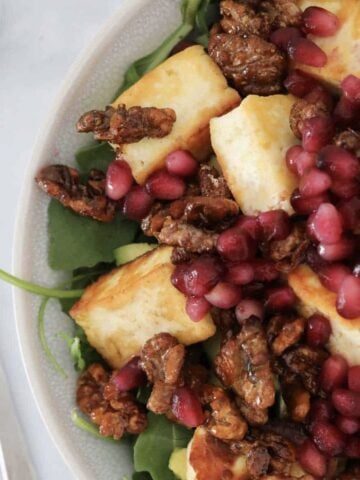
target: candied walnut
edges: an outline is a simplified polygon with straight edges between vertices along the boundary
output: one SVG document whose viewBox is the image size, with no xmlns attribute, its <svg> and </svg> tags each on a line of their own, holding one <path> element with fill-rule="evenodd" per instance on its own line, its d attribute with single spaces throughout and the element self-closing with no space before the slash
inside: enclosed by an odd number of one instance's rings
<svg viewBox="0 0 360 480">
<path fill-rule="evenodd" d="M 208 49 L 210 55 L 219 66 L 227 78 L 232 81 L 235 87 L 244 95 L 250 94 L 269 95 L 281 92 L 283 88 L 282 83 L 284 77 L 286 73 L 286 62 L 284 54 L 274 45 L 254 35 L 250 35 L 245 38 L 235 35 L 219 33 L 221 34 L 211 34 Z"/>
<path fill-rule="evenodd" d="M 154 336 L 146 342 L 142 350 L 141 355 L 140 366 L 145 372 L 150 382 L 154 383 L 159 380 L 169 385 L 175 385 L 179 380 L 185 357 L 185 349 L 184 345 L 180 344 L 175 337 L 167 333 L 161 333 Z"/>
<path fill-rule="evenodd" d="M 293 105 L 290 113 L 290 117 L 289 121 L 291 130 L 297 138 L 301 139 L 305 120 L 315 117 L 328 117 L 330 114 L 329 106 L 324 102 L 320 100 L 314 102 L 310 102 L 305 99 L 298 99 Z"/>
<path fill-rule="evenodd" d="M 171 409 L 171 403 L 174 392 L 177 387 L 176 385 L 169 385 L 159 380 L 154 383 L 151 394 L 148 400 L 147 405 L 148 409 L 156 414 L 168 414 Z"/>
<path fill-rule="evenodd" d="M 211 315 L 214 322 L 217 328 L 224 336 L 228 335 L 232 336 L 234 330 L 238 330 L 239 325 L 236 319 L 235 312 L 232 310 L 225 310 L 214 307 L 211 310 Z"/>
<path fill-rule="evenodd" d="M 171 256 L 171 262 L 175 265 L 188 262 L 189 261 L 193 258 L 193 254 L 185 249 L 184 247 L 180 247 L 176 246 L 173 250 Z"/>
<path fill-rule="evenodd" d="M 222 382 L 227 386 L 231 386 L 236 393 L 248 404 L 255 408 L 264 409 L 274 404 L 275 396 L 275 391 L 270 364 L 270 356 L 266 340 L 264 329 L 259 320 L 255 318 L 250 318 L 243 326 L 239 335 L 228 340 L 222 347 L 214 362 L 215 370 Z"/>
<path fill-rule="evenodd" d="M 284 400 L 287 407 L 288 412 L 290 419 L 296 422 L 305 422 L 310 410 L 310 400 L 311 398 L 309 393 L 304 387 L 301 382 L 296 379 L 295 381 L 289 383 L 285 382 L 281 382 L 281 389 Z"/>
<path fill-rule="evenodd" d="M 334 140 L 335 145 L 348 150 L 354 152 L 358 155 L 360 152 L 360 132 L 350 129 L 345 130 L 335 135 Z"/>
<path fill-rule="evenodd" d="M 184 378 L 184 383 L 190 388 L 196 391 L 206 384 L 209 376 L 209 372 L 203 365 L 199 364 L 191 364 L 189 360 L 185 365 L 183 370 Z"/>
<path fill-rule="evenodd" d="M 225 33 L 231 34 L 238 34 L 243 36 L 254 35 L 258 35 L 266 38 L 270 33 L 271 29 L 271 22 L 267 15 L 259 14 L 246 2 L 240 2 L 233 0 L 224 0 L 220 2 L 220 12 L 223 18 L 220 20 L 220 24 Z"/>
<path fill-rule="evenodd" d="M 315 349 L 305 345 L 301 345 L 286 352 L 282 357 L 286 365 L 290 371 L 298 375 L 301 379 L 305 387 L 311 394 L 316 395 L 319 391 L 319 385 L 318 378 L 323 363 L 328 355 L 325 350 Z"/>
<path fill-rule="evenodd" d="M 214 250 L 216 246 L 217 239 L 219 235 L 216 233 L 209 232 L 204 230 L 182 222 L 180 221 L 173 220 L 169 218 L 165 221 L 162 229 L 157 235 L 153 234 L 158 240 L 160 244 L 165 244 L 173 246 L 178 246 L 184 248 L 187 252 L 199 253 L 210 252 Z"/>
<path fill-rule="evenodd" d="M 102 222 L 109 222 L 113 220 L 115 216 L 117 204 L 105 195 L 105 176 L 101 171 L 95 170 L 91 170 L 86 184 L 81 183 L 79 172 L 75 169 L 64 165 L 50 165 L 42 169 L 38 174 L 35 179 L 39 187 L 50 196 L 55 198 L 66 207 L 70 208 L 80 215 L 89 217 Z"/>
<path fill-rule="evenodd" d="M 262 430 L 274 433 L 279 435 L 284 438 L 288 440 L 297 446 L 299 446 L 305 441 L 307 437 L 304 429 L 302 425 L 298 423 L 292 422 L 288 420 L 282 419 L 271 419 L 267 424 L 262 427 Z"/>
<path fill-rule="evenodd" d="M 199 167 L 198 176 L 201 195 L 205 197 L 215 197 L 232 198 L 232 195 L 227 185 L 225 178 L 212 166 L 203 164 Z"/>
<path fill-rule="evenodd" d="M 242 414 L 251 426 L 258 426 L 263 425 L 267 423 L 269 418 L 268 409 L 263 409 L 255 408 L 238 397 L 236 400 L 236 402 Z"/>
<path fill-rule="evenodd" d="M 111 106 L 106 107 L 105 111 L 95 110 L 90 111 L 81 116 L 76 125 L 79 132 L 93 132 L 95 140 L 107 141 L 119 144 L 135 143 L 146 137 L 155 138 L 162 138 L 170 133 L 176 118 L 175 111 L 169 108 L 161 109 L 153 107 L 145 107 L 135 106 L 128 109 L 124 104 L 120 104 L 115 108 Z"/>
<path fill-rule="evenodd" d="M 288 319 L 286 316 L 281 315 L 277 315 L 270 320 L 267 326 L 267 335 L 269 343 L 274 354 L 278 356 L 281 356 L 285 350 L 297 343 L 303 335 L 305 327 L 305 318 Z"/>
<path fill-rule="evenodd" d="M 266 14 L 267 14 L 268 20 L 271 24 L 273 29 L 277 29 L 283 27 L 300 27 L 302 23 L 302 12 L 300 8 L 295 0 L 272 0 L 261 2 L 260 10 Z"/>
</svg>

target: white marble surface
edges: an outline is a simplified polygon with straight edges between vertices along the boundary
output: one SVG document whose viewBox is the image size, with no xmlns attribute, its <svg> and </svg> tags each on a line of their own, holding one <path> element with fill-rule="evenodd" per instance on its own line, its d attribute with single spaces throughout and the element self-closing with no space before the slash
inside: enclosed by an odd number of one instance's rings
<svg viewBox="0 0 360 480">
<path fill-rule="evenodd" d="M 16 0 L 0 0 L 0 135 L 1 157 L 0 205 L 0 268 L 10 271 L 12 252 L 14 221 L 21 188 L 24 169 L 29 160 L 36 135 L 66 72 L 73 61 L 90 40 L 99 27 L 119 6 L 122 0 Z M 24 433 L 37 474 L 39 480 L 74 479 L 53 445 L 38 412 L 28 386 L 17 343 L 10 287 L 0 282 L 0 359 L 6 372 L 17 413 Z"/>
</svg>

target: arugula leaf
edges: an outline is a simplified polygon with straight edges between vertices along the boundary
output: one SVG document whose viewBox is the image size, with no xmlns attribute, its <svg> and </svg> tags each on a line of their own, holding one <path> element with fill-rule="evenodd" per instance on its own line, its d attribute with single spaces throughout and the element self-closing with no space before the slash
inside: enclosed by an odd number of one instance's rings
<svg viewBox="0 0 360 480">
<path fill-rule="evenodd" d="M 80 372 L 84 370 L 93 363 L 99 363 L 104 364 L 104 360 L 100 355 L 89 343 L 83 330 L 80 326 L 76 325 L 75 326 L 74 336 L 71 336 L 66 333 L 60 333 L 59 337 L 66 341 L 70 351 L 70 354 L 74 362 L 74 366 L 75 370 Z"/>
<path fill-rule="evenodd" d="M 218 4 L 214 9 L 214 5 L 216 2 L 216 0 L 203 0 L 203 1 L 197 13 L 196 18 L 196 28 L 197 32 L 196 42 L 199 43 L 205 47 L 207 47 L 209 38 L 209 24 L 214 23 L 218 12 Z"/>
<path fill-rule="evenodd" d="M 168 468 L 169 459 L 174 449 L 186 447 L 190 440 L 193 432 L 177 424 L 170 422 L 166 417 L 149 413 L 148 416 L 148 427 L 144 432 L 139 435 L 134 447 L 134 466 L 136 471 L 141 472 L 148 472 L 151 476 L 153 480 L 173 480 L 176 478 L 172 472 Z"/>
<path fill-rule="evenodd" d="M 77 151 L 76 156 L 75 154 L 76 161 L 79 167 L 80 173 L 84 174 L 88 173 L 92 169 L 97 169 L 106 172 L 108 165 L 114 160 L 116 155 L 114 149 L 106 142 L 104 143 L 98 143 L 87 146 Z"/>
<path fill-rule="evenodd" d="M 133 242 L 138 231 L 138 227 L 137 223 L 118 215 L 114 221 L 110 223 L 103 223 L 78 215 L 71 210 L 64 207 L 55 200 L 51 200 L 49 205 L 48 214 L 48 234 L 49 238 L 48 259 L 49 266 L 55 270 L 60 270 L 71 271 L 81 267 L 91 267 L 101 262 L 114 262 L 114 257 L 113 252 L 116 247 Z"/>
</svg>

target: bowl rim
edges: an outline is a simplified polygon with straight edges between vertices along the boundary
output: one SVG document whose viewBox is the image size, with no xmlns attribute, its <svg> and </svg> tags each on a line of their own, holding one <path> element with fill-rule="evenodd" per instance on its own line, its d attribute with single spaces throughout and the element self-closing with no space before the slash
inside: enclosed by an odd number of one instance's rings
<svg viewBox="0 0 360 480">
<path fill-rule="evenodd" d="M 25 257 L 24 253 L 26 241 L 23 205 L 29 205 L 31 193 L 35 187 L 32 180 L 35 169 L 44 156 L 48 145 L 55 132 L 55 120 L 67 106 L 72 91 L 77 83 L 84 78 L 102 53 L 104 46 L 110 43 L 118 31 L 144 6 L 152 0 L 123 0 L 122 4 L 113 13 L 101 26 L 85 48 L 78 55 L 68 70 L 38 131 L 30 158 L 26 164 L 21 191 L 17 208 L 14 231 L 14 239 L 12 251 L 12 271 L 15 276 L 23 277 L 25 273 Z M 48 395 L 48 391 L 42 377 L 32 344 L 27 339 L 26 333 L 28 328 L 35 328 L 32 323 L 30 327 L 27 318 L 27 305 L 30 294 L 13 286 L 12 295 L 17 339 L 19 343 L 21 360 L 24 367 L 27 380 L 38 411 L 52 441 L 63 460 L 75 478 L 82 480 L 89 480 L 89 476 L 84 473 L 81 459 L 69 446 L 57 420 L 53 415 L 52 396 Z"/>
</svg>

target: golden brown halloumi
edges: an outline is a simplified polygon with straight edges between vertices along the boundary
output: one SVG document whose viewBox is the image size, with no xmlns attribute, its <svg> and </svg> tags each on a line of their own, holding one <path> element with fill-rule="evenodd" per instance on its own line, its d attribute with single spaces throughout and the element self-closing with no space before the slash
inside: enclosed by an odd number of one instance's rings
<svg viewBox="0 0 360 480">
<path fill-rule="evenodd" d="M 307 317 L 315 313 L 320 313 L 330 320 L 332 328 L 332 333 L 329 344 L 329 348 L 332 353 L 338 353 L 344 356 L 351 365 L 360 364 L 360 318 L 349 320 L 342 317 L 337 313 L 336 306 L 336 294 L 326 289 L 321 283 L 316 273 L 307 266 L 302 265 L 288 275 L 288 280 L 289 284 L 293 289 L 300 302 L 299 309 L 302 314 Z"/>
<path fill-rule="evenodd" d="M 156 170 L 164 166 L 166 155 L 177 149 L 184 149 L 189 151 L 199 160 L 205 159 L 210 153 L 209 123 L 211 118 L 222 114 L 230 110 L 240 102 L 239 94 L 227 85 L 227 82 L 221 71 L 201 46 L 197 45 L 186 49 L 179 53 L 170 57 L 156 68 L 144 76 L 135 84 L 119 96 L 113 105 L 124 103 L 127 107 L 136 106 L 166 108 L 172 108 L 176 113 L 176 121 L 170 134 L 163 138 L 145 138 L 137 143 L 120 146 L 124 157 L 131 167 L 134 177 L 139 184 L 143 184 L 148 176 Z"/>
<path fill-rule="evenodd" d="M 324 67 L 320 68 L 311 67 L 300 64 L 295 64 L 295 67 L 306 71 L 337 88 L 342 79 L 351 73 L 360 77 L 360 2 L 357 0 L 299 0 L 298 3 L 301 8 L 304 9 L 310 6 L 318 6 L 326 9 L 332 12 L 338 16 L 341 23 L 341 27 L 335 35 L 327 37 L 310 36 L 308 37 L 324 50 L 328 57 L 328 62 Z"/>
<path fill-rule="evenodd" d="M 293 134 L 289 125 L 290 110 L 296 99 L 289 95 L 275 95 L 266 97 L 250 95 L 243 100 L 239 107 L 221 117 L 212 119 L 210 125 L 212 146 L 217 156 L 218 161 L 232 193 L 244 213 L 249 215 L 273 209 L 283 209 L 289 213 L 294 213 L 289 201 L 292 192 L 297 186 L 297 178 L 286 168 L 285 157 L 287 149 L 298 141 Z"/>
<path fill-rule="evenodd" d="M 202 341 L 212 336 L 216 329 L 210 315 L 206 315 L 200 322 L 192 322 L 185 311 L 185 296 L 176 289 L 171 283 L 170 277 L 175 267 L 171 262 L 172 247 L 162 246 L 123 266 L 112 271 L 87 288 L 80 300 L 71 309 L 70 314 L 77 324 L 83 328 L 89 342 L 105 359 L 113 368 L 120 368 L 133 356 L 139 353 L 145 342 L 154 335 L 161 332 L 168 332 L 177 338 L 181 343 L 188 345 Z"/>
</svg>

